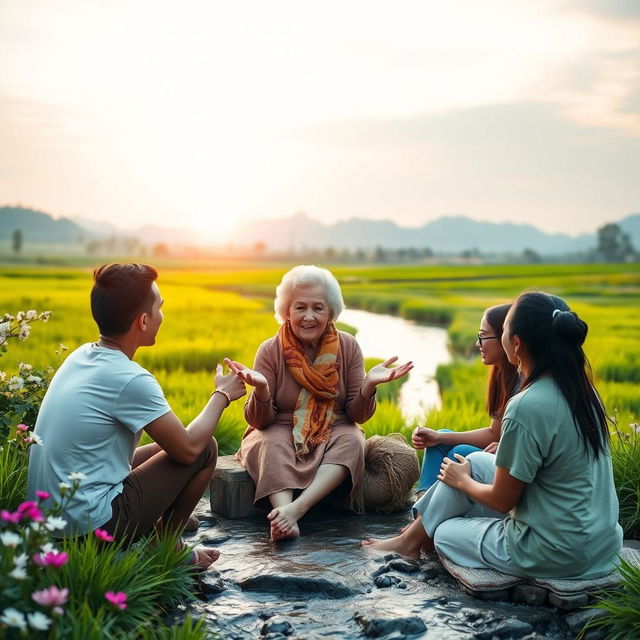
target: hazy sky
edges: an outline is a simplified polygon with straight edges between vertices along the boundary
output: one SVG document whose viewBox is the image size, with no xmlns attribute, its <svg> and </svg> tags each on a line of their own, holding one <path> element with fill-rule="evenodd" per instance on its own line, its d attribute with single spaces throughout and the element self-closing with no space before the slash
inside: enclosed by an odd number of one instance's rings
<svg viewBox="0 0 640 640">
<path fill-rule="evenodd" d="M 108 0 L 0 0 L 0 204 L 24 204 L 61 216 L 83 216 L 127 227 L 148 223 L 195 228 L 218 237 L 233 223 L 254 218 L 287 216 L 301 210 L 327 223 L 351 217 L 387 218 L 411 227 L 444 215 L 462 215 L 492 221 L 533 222 L 547 231 L 583 232 L 640 210 L 640 2 L 636 0 L 566 0 L 332 1 Z"/>
</svg>

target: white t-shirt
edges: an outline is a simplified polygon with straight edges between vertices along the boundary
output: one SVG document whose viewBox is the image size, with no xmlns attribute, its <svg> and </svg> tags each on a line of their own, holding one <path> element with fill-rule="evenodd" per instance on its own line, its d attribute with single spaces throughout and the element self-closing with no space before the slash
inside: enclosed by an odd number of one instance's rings
<svg viewBox="0 0 640 640">
<path fill-rule="evenodd" d="M 95 344 L 85 344 L 70 354 L 53 378 L 41 406 L 34 430 L 44 444 L 31 446 L 28 474 L 28 498 L 34 499 L 36 489 L 49 492 L 53 498 L 43 504 L 61 500 L 59 484 L 68 481 L 68 474 L 79 471 L 87 476 L 61 516 L 69 523 L 64 531 L 55 531 L 54 535 L 72 535 L 88 533 L 106 523 L 112 516 L 111 501 L 123 491 L 123 481 L 130 473 L 134 453 L 144 427 L 171 410 L 160 386 L 151 374 L 120 351 L 101 347 Z"/>
</svg>

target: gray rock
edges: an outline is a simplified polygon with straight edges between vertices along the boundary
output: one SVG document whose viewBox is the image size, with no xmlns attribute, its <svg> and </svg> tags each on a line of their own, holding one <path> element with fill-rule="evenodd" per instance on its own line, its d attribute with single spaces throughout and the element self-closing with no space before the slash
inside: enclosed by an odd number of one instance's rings
<svg viewBox="0 0 640 640">
<path fill-rule="evenodd" d="M 372 574 L 372 578 L 375 578 L 390 571 L 390 566 L 386 564 L 376 569 Z"/>
<path fill-rule="evenodd" d="M 393 559 L 388 564 L 389 568 L 395 570 L 405 573 L 411 573 L 419 571 L 419 564 L 414 561 L 410 561 L 403 559 Z"/>
<path fill-rule="evenodd" d="M 499 623 L 492 631 L 494 635 L 500 638 L 521 638 L 533 631 L 533 627 L 530 623 L 513 618 L 509 618 Z"/>
<path fill-rule="evenodd" d="M 513 589 L 512 598 L 515 602 L 521 602 L 533 606 L 541 606 L 547 601 L 547 590 L 539 586 L 527 584 L 519 584 Z"/>
<path fill-rule="evenodd" d="M 549 591 L 549 601 L 551 605 L 563 610 L 573 610 L 581 608 L 587 605 L 589 601 L 589 595 L 586 593 L 571 595 L 558 595 Z"/>
<path fill-rule="evenodd" d="M 271 634 L 278 634 L 288 636 L 293 633 L 293 627 L 288 621 L 280 616 L 275 616 L 269 619 L 261 628 L 260 632 L 262 636 L 267 636 Z"/>
<path fill-rule="evenodd" d="M 423 571 L 423 576 L 425 581 L 429 581 L 433 580 L 441 575 L 441 571 L 434 567 L 432 568 L 428 568 Z"/>
<path fill-rule="evenodd" d="M 374 579 L 374 584 L 379 588 L 387 588 L 396 585 L 401 581 L 395 576 L 387 574 L 382 575 L 378 576 Z"/>
<path fill-rule="evenodd" d="M 595 609 L 589 609 L 583 610 L 570 614 L 565 617 L 565 620 L 572 632 L 578 633 L 589 621 L 605 617 L 608 615 L 606 610 L 594 608 Z"/>
<path fill-rule="evenodd" d="M 375 618 L 367 615 L 355 614 L 354 619 L 361 627 L 364 634 L 368 637 L 375 637 L 386 636 L 392 633 L 398 633 L 404 635 L 412 635 L 426 632 L 427 628 L 421 618 L 415 617 Z"/>
<path fill-rule="evenodd" d="M 348 586 L 337 581 L 332 581 L 326 578 L 317 578 L 301 576 L 286 576 L 271 574 L 264 574 L 242 579 L 238 583 L 243 590 L 262 591 L 283 595 L 307 593 L 322 595 L 332 598 L 344 598 L 356 595 L 356 591 Z"/>
<path fill-rule="evenodd" d="M 605 640 L 607 637 L 607 631 L 603 629 L 593 629 L 585 633 L 582 640 Z"/>
<path fill-rule="evenodd" d="M 225 590 L 225 586 L 221 576 L 213 571 L 202 574 L 199 583 L 201 592 L 207 595 L 212 595 L 220 593 Z"/>
</svg>

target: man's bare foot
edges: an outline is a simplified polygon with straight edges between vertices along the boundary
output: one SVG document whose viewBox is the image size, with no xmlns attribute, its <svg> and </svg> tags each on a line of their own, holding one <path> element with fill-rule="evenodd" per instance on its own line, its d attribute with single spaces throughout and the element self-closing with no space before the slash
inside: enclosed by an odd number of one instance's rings
<svg viewBox="0 0 640 640">
<path fill-rule="evenodd" d="M 300 533 L 297 521 L 302 515 L 297 510 L 293 502 L 273 509 L 267 516 L 270 521 L 271 529 L 271 535 L 272 539 L 281 539 L 298 537 Z"/>
<path fill-rule="evenodd" d="M 417 547 L 409 544 L 404 535 L 400 535 L 395 537 L 387 539 L 368 539 L 363 541 L 361 545 L 366 546 L 382 551 L 389 551 L 397 553 L 413 559 L 420 559 L 421 545 Z"/>
<path fill-rule="evenodd" d="M 192 550 L 188 563 L 198 569 L 205 570 L 221 556 L 219 550 L 208 548 L 200 545 Z"/>
<path fill-rule="evenodd" d="M 184 528 L 184 532 L 191 533 L 197 531 L 199 527 L 200 522 L 198 518 L 193 514 L 189 518 Z"/>
</svg>

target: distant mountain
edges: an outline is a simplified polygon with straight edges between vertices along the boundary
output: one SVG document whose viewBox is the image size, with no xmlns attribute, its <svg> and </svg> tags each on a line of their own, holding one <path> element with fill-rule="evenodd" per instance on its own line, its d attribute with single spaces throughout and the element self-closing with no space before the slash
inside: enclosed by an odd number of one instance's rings
<svg viewBox="0 0 640 640">
<path fill-rule="evenodd" d="M 102 222 L 80 217 L 71 217 L 70 220 L 75 223 L 88 233 L 91 236 L 97 238 L 106 238 L 106 237 L 122 235 L 123 232 L 114 225 L 110 223 Z"/>
<path fill-rule="evenodd" d="M 81 241 L 87 238 L 87 232 L 79 225 L 67 218 L 54 219 L 50 215 L 29 208 L 4 206 L 0 208 L 0 239 L 10 238 L 16 229 L 21 229 L 24 242 L 53 243 L 71 243 Z"/>
<path fill-rule="evenodd" d="M 597 241 L 595 232 L 572 237 L 566 234 L 548 234 L 531 225 L 483 222 L 464 217 L 442 217 L 418 227 L 402 227 L 392 221 L 355 218 L 327 225 L 301 212 L 289 217 L 240 223 L 228 237 L 228 242 L 245 248 L 263 242 L 269 251 L 279 251 L 332 248 L 339 249 L 372 249 L 379 246 L 388 249 L 428 247 L 437 253 L 456 253 L 475 248 L 484 253 L 519 253 L 528 248 L 544 255 L 573 253 L 595 248 Z M 71 243 L 112 236 L 131 237 L 146 245 L 164 243 L 171 246 L 204 244 L 202 236 L 190 230 L 149 225 L 131 230 L 122 230 L 108 223 L 100 223 L 81 218 L 54 218 L 46 213 L 27 208 L 0 206 L 0 240 L 10 238 L 15 229 L 21 229 L 25 242 Z M 624 232 L 628 233 L 636 249 L 640 249 L 640 213 L 635 213 L 617 222 Z"/>
<path fill-rule="evenodd" d="M 230 242 L 242 245 L 249 245 L 264 241 L 268 250 L 319 249 L 331 246 L 337 249 L 370 249 L 380 246 L 388 249 L 429 247 L 437 253 L 461 251 L 474 248 L 487 253 L 519 253 L 528 247 L 542 254 L 571 253 L 595 247 L 595 234 L 584 234 L 574 237 L 564 234 L 548 234 L 531 225 L 483 222 L 464 217 L 443 217 L 419 227 L 402 227 L 391 221 L 378 221 L 356 218 L 328 225 L 323 224 L 302 213 L 286 218 L 256 221 L 238 226 L 231 235 Z"/>
</svg>

